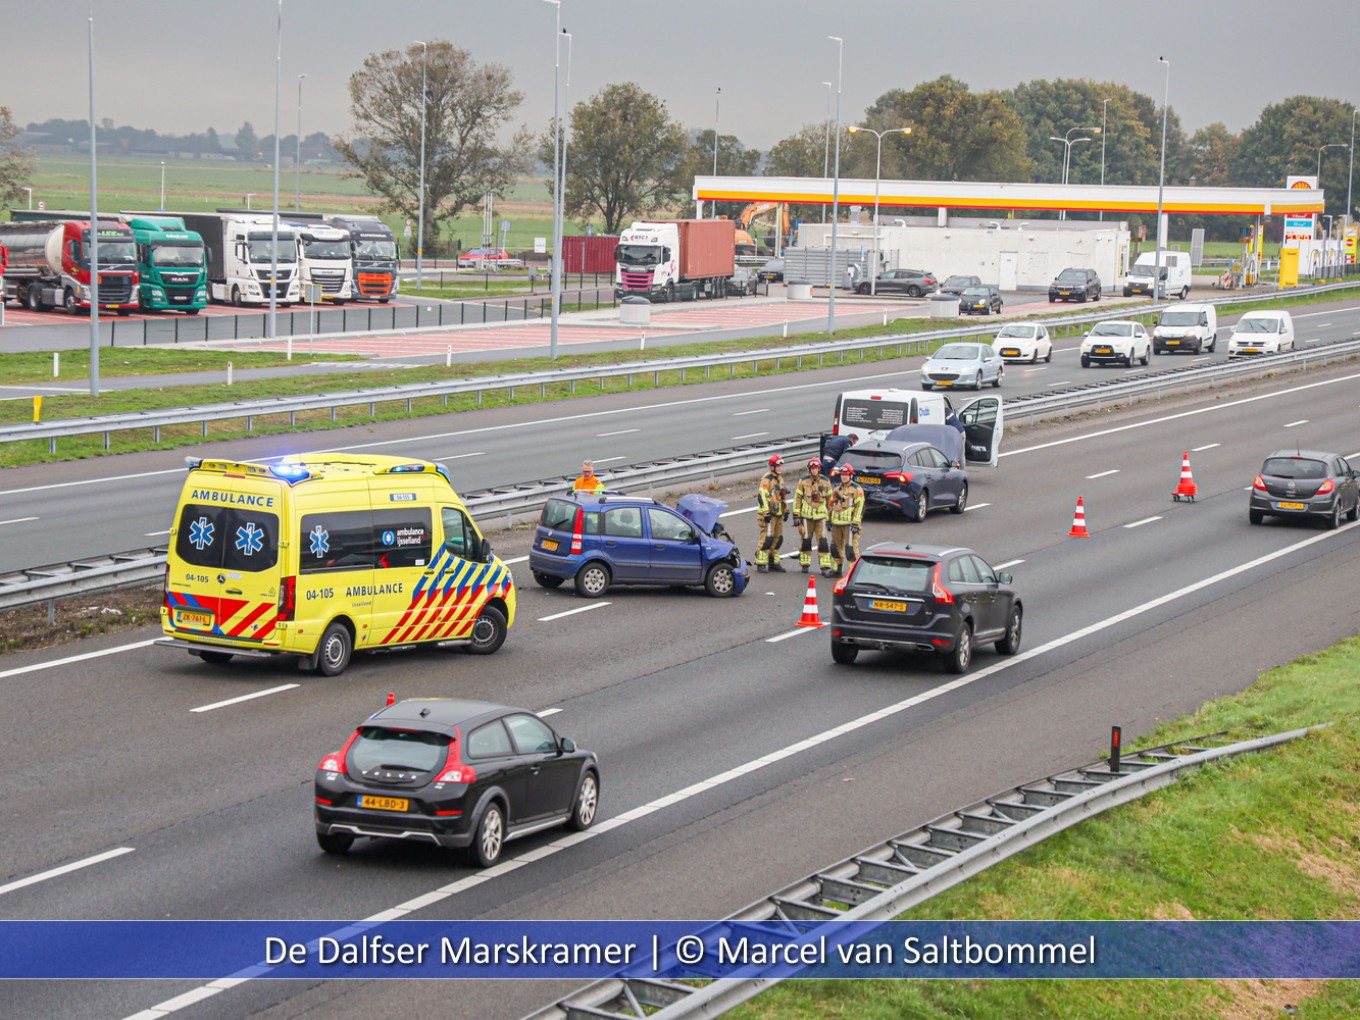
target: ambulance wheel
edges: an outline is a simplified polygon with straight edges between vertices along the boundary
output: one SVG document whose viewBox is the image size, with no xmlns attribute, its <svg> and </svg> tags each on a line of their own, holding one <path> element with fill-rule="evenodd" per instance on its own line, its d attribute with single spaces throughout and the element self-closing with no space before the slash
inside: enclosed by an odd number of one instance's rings
<svg viewBox="0 0 1360 1020">
<path fill-rule="evenodd" d="M 206 663 L 217 665 L 226 664 L 230 662 L 233 657 L 232 653 L 228 653 L 212 651 L 201 651 L 195 653 L 200 659 Z"/>
<path fill-rule="evenodd" d="M 323 834 L 318 832 L 316 837 L 319 846 L 325 853 L 342 855 L 348 852 L 354 841 L 354 837 L 348 834 L 340 833 Z"/>
<path fill-rule="evenodd" d="M 538 585 L 547 589 L 555 589 L 561 586 L 565 579 L 538 571 L 532 571 L 533 578 Z"/>
<path fill-rule="evenodd" d="M 486 605 L 473 626 L 470 643 L 464 646 L 469 654 L 485 655 L 493 653 L 501 647 L 507 634 L 507 626 L 505 614 L 498 606 Z"/>
<path fill-rule="evenodd" d="M 319 676 L 338 676 L 349 666 L 353 644 L 351 635 L 346 625 L 334 621 L 328 626 L 321 639 L 313 656 L 312 665 L 313 671 Z"/>
</svg>

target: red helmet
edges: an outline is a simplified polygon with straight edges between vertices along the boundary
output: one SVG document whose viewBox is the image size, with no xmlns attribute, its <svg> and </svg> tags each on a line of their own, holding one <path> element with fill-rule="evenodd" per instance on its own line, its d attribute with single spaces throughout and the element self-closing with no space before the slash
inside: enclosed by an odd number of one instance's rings
<svg viewBox="0 0 1360 1020">
<path fill-rule="evenodd" d="M 849 463 L 844 463 L 839 466 L 838 470 L 841 475 L 854 475 L 855 470 Z"/>
<path fill-rule="evenodd" d="M 768 462 L 770 469 L 778 466 L 782 466 L 784 462 L 782 456 L 775 454 L 770 456 Z"/>
<path fill-rule="evenodd" d="M 815 457 L 810 459 L 807 463 L 807 467 L 810 468 L 816 467 L 820 469 L 821 465 L 821 460 Z"/>
</svg>

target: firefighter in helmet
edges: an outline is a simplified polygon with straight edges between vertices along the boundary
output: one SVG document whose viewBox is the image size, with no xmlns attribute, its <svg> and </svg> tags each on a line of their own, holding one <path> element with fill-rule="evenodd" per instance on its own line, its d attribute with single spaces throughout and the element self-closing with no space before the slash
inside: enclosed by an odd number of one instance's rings
<svg viewBox="0 0 1360 1020">
<path fill-rule="evenodd" d="M 802 572 L 809 573 L 814 545 L 819 555 L 819 565 L 822 573 L 832 576 L 832 561 L 825 532 L 828 515 L 828 504 L 832 489 L 831 485 L 821 474 L 822 465 L 819 458 L 814 457 L 807 462 L 807 475 L 800 480 L 796 486 L 792 511 L 801 538 L 799 559 Z"/>
<path fill-rule="evenodd" d="M 788 490 L 782 477 L 783 458 L 776 453 L 769 458 L 767 472 L 761 477 L 757 494 L 757 516 L 758 534 L 755 559 L 758 572 L 764 573 L 769 571 L 784 572 L 779 553 L 783 540 L 783 523 L 789 516 Z"/>
<path fill-rule="evenodd" d="M 864 505 L 864 492 L 856 482 L 854 468 L 849 464 L 843 464 L 838 468 L 839 484 L 833 489 L 829 503 L 829 520 L 831 528 L 831 556 L 835 563 L 834 574 L 842 574 L 858 557 L 858 538 Z"/>
</svg>

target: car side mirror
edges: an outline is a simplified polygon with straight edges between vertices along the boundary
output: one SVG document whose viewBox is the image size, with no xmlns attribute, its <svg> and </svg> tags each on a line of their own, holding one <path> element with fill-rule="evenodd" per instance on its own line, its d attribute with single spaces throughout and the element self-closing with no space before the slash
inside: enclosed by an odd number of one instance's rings
<svg viewBox="0 0 1360 1020">
<path fill-rule="evenodd" d="M 1013 583 L 1013 576 L 1008 572 L 1001 572 L 997 574 L 997 579 L 999 583 L 1008 585 Z"/>
<path fill-rule="evenodd" d="M 576 746 L 573 740 L 568 737 L 561 737 L 559 745 L 562 753 L 568 754 L 576 752 Z"/>
<path fill-rule="evenodd" d="M 483 537 L 478 544 L 477 549 L 477 558 L 479 562 L 487 563 L 491 561 L 492 556 L 491 544 L 489 538 Z"/>
</svg>

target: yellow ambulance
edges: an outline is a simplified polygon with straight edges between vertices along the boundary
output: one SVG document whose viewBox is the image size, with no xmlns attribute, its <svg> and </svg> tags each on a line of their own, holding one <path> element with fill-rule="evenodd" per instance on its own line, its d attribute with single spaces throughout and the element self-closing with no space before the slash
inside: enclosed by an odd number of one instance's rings
<svg viewBox="0 0 1360 1020">
<path fill-rule="evenodd" d="M 515 617 L 516 598 L 510 569 L 493 554 L 442 465 L 399 457 L 315 452 L 262 463 L 191 458 L 169 539 L 160 645 L 179 648 L 211 663 L 225 663 L 235 656 L 299 655 L 302 668 L 330 677 L 343 672 L 355 650 L 387 650 L 425 644 L 458 646 L 473 654 L 491 654 L 501 646 Z"/>
</svg>

